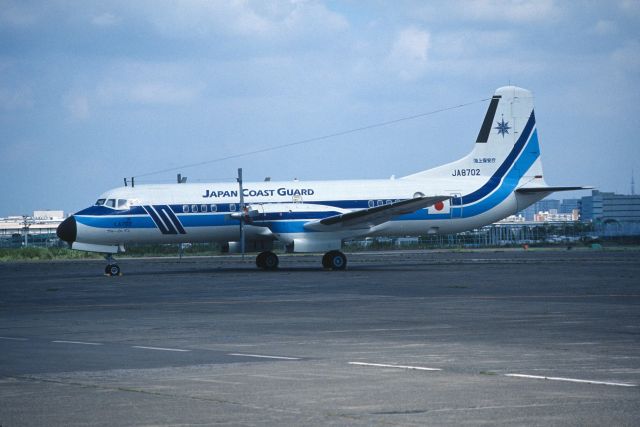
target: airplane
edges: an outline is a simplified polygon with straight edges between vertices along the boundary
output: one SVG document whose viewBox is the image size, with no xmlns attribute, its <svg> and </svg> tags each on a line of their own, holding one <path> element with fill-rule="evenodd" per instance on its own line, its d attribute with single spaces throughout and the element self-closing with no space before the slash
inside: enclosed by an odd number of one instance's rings
<svg viewBox="0 0 640 427">
<path fill-rule="evenodd" d="M 238 183 L 192 183 L 127 185 L 104 192 L 93 205 L 68 217 L 57 228 L 57 236 L 76 250 L 104 253 L 107 260 L 105 275 L 118 276 L 122 272 L 112 255 L 123 252 L 126 245 L 133 243 L 219 242 L 228 245 L 231 252 L 257 251 L 256 266 L 265 270 L 275 270 L 280 262 L 273 250 L 273 241 L 283 242 L 288 252 L 324 253 L 321 266 L 329 270 L 344 270 L 348 259 L 340 250 L 345 239 L 373 236 L 412 236 L 455 233 L 478 228 L 498 221 L 521 210 L 554 192 L 587 189 L 591 187 L 548 186 L 543 177 L 532 92 L 515 86 L 497 88 L 491 99 L 472 151 L 466 156 L 456 161 L 399 178 L 369 180 L 285 181 L 243 182 L 240 168 Z"/>
</svg>

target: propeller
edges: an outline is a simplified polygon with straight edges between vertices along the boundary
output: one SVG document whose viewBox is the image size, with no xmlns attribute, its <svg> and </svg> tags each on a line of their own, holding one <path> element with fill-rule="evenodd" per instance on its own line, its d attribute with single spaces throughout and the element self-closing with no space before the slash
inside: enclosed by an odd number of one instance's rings
<svg viewBox="0 0 640 427">
<path fill-rule="evenodd" d="M 240 209 L 239 221 L 240 239 L 240 247 L 243 261 L 245 254 L 245 239 L 244 226 L 246 211 L 244 200 L 243 187 L 242 168 L 238 168 L 238 174 L 237 181 L 239 185 Z"/>
</svg>

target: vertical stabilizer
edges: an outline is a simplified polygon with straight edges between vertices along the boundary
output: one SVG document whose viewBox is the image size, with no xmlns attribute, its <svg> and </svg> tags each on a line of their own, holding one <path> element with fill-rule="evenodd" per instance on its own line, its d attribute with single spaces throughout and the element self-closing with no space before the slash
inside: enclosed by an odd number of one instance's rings
<svg viewBox="0 0 640 427">
<path fill-rule="evenodd" d="M 532 179 L 541 179 L 542 173 L 542 167 L 540 161 L 532 93 L 525 89 L 513 86 L 505 86 L 496 90 L 490 102 L 471 153 L 460 160 L 432 169 L 411 175 L 405 178 L 431 178 L 446 177 L 454 171 L 473 170 L 472 176 L 478 176 L 489 178 L 503 175 L 502 170 L 512 168 L 516 159 L 523 155 L 537 159 L 527 169 L 520 174 L 523 180 Z M 474 171 L 479 171 L 478 175 Z"/>
</svg>

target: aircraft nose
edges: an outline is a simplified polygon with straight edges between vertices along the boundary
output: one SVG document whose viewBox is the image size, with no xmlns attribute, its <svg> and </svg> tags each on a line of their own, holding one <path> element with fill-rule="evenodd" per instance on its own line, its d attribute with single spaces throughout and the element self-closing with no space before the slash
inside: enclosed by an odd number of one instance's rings
<svg viewBox="0 0 640 427">
<path fill-rule="evenodd" d="M 64 241 L 71 243 L 75 241 L 77 236 L 77 227 L 76 220 L 74 216 L 70 216 L 63 221 L 57 228 L 56 233 L 59 238 Z"/>
</svg>

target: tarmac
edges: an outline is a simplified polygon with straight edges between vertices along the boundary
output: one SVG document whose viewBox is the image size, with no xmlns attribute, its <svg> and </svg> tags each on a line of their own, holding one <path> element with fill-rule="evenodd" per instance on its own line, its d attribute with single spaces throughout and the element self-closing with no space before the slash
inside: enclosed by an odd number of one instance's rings
<svg viewBox="0 0 640 427">
<path fill-rule="evenodd" d="M 637 425 L 640 418 L 640 251 L 547 250 L 456 251 L 452 252 L 408 251 L 347 254 L 350 263 L 346 271 L 325 271 L 320 266 L 320 255 L 282 255 L 278 272 L 257 271 L 252 256 L 120 260 L 122 277 L 103 276 L 105 261 L 61 261 L 0 264 L 0 422 L 1 426 L 138 425 L 305 425 L 380 425 L 403 426 L 446 425 Z"/>
</svg>

